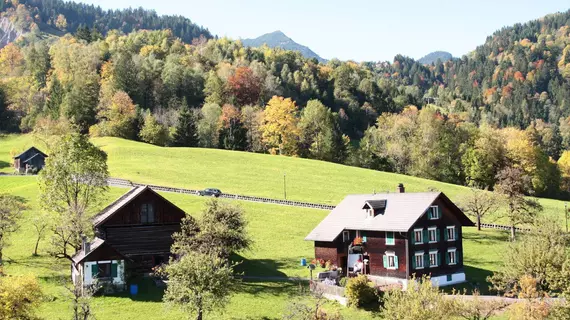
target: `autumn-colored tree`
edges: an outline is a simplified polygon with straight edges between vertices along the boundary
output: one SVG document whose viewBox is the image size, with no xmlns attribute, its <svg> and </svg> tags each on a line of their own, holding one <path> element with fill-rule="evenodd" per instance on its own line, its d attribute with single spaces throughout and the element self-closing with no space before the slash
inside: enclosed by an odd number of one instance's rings
<svg viewBox="0 0 570 320">
<path fill-rule="evenodd" d="M 479 129 L 479 133 L 472 146 L 467 149 L 462 156 L 462 160 L 463 168 L 467 184 L 474 187 L 486 189 L 491 188 L 495 185 L 497 174 L 504 165 L 505 159 L 505 151 L 504 142 L 496 130 L 488 127 L 484 127 Z"/>
<path fill-rule="evenodd" d="M 301 145 L 300 151 L 308 152 L 312 158 L 331 161 L 333 160 L 334 146 L 334 119 L 331 110 L 325 106 L 318 100 L 310 100 L 302 111 L 299 124 Z"/>
<path fill-rule="evenodd" d="M 154 115 L 149 112 L 145 117 L 143 126 L 139 133 L 140 138 L 145 142 L 161 146 L 166 146 L 169 141 L 169 133 L 167 128 L 162 124 L 157 121 Z"/>
<path fill-rule="evenodd" d="M 557 163 L 562 176 L 561 187 L 562 191 L 567 193 L 570 192 L 570 151 L 567 150 L 562 153 L 562 155 L 560 158 Z"/>
<path fill-rule="evenodd" d="M 208 76 L 204 87 L 205 103 L 212 103 L 220 105 L 224 102 L 224 84 L 221 78 L 217 75 L 215 71 L 211 70 L 208 74 Z"/>
<path fill-rule="evenodd" d="M 10 43 L 4 47 L 0 51 L 0 75 L 11 76 L 16 75 L 19 69 L 22 65 L 24 61 L 24 57 L 21 51 L 16 44 Z"/>
<path fill-rule="evenodd" d="M 238 67 L 235 72 L 234 75 L 230 76 L 227 83 L 230 94 L 234 96 L 238 105 L 241 106 L 257 103 L 261 91 L 260 80 L 255 76 L 250 68 L 246 67 Z"/>
<path fill-rule="evenodd" d="M 67 26 L 67 20 L 63 14 L 59 14 L 56 19 L 55 24 L 56 27 L 61 30 L 66 30 Z"/>
<path fill-rule="evenodd" d="M 298 148 L 298 139 L 299 135 L 298 122 L 298 109 L 294 101 L 288 98 L 274 96 L 267 104 L 264 114 L 264 123 L 261 129 L 264 141 L 271 150 L 271 152 L 286 155 L 296 155 Z"/>
<path fill-rule="evenodd" d="M 260 107 L 248 106 L 243 107 L 241 112 L 242 116 L 242 122 L 246 131 L 246 150 L 256 152 L 261 152 L 265 150 L 265 146 L 263 142 L 261 128 L 263 124 L 264 119 L 264 115 L 263 111 Z"/>
<path fill-rule="evenodd" d="M 42 289 L 37 280 L 33 275 L 19 275 L 21 276 L 5 277 L 0 278 L 0 319 L 4 320 L 13 319 L 36 319 L 35 313 L 35 309 L 41 304 L 43 296 Z"/>
<path fill-rule="evenodd" d="M 100 122 L 96 125 L 91 127 L 90 131 L 92 135 L 99 136 L 111 136 L 132 139 L 135 134 L 135 129 L 134 124 L 136 117 L 135 105 L 133 103 L 130 97 L 124 91 L 117 91 L 112 97 L 110 105 L 106 108 L 99 110 L 97 117 L 99 118 Z"/>
</svg>

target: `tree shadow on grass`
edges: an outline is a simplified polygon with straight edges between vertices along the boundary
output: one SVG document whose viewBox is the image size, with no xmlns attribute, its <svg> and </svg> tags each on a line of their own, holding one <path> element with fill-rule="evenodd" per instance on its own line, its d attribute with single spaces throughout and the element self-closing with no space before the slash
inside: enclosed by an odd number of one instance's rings
<svg viewBox="0 0 570 320">
<path fill-rule="evenodd" d="M 466 294 L 472 294 L 474 290 L 478 290 L 482 295 L 487 295 L 492 294 L 489 289 L 490 284 L 487 280 L 487 277 L 492 275 L 494 273 L 489 270 L 466 265 L 464 265 L 464 269 L 466 277 L 467 282 L 455 285 L 450 286 L 442 287 L 442 290 L 447 293 L 452 293 L 454 289 L 457 291 L 462 292 L 465 290 Z"/>
<path fill-rule="evenodd" d="M 150 302 L 162 302 L 163 297 L 165 289 L 157 286 L 152 278 L 143 278 L 136 281 L 136 283 L 128 283 L 125 291 L 113 294 L 107 294 L 106 296 L 121 298 L 128 298 L 133 301 Z M 135 284 L 138 286 L 138 290 L 137 294 L 132 295 L 130 292 L 130 284 Z"/>
<path fill-rule="evenodd" d="M 286 295 L 290 297 L 298 296 L 308 289 L 308 287 L 306 283 L 294 281 L 268 281 L 264 280 L 260 281 L 255 280 L 243 279 L 238 285 L 236 289 L 237 292 L 249 294 L 254 295 L 258 295 L 260 294 L 276 296 Z"/>
<path fill-rule="evenodd" d="M 246 277 L 260 277 L 281 278 L 285 278 L 288 276 L 286 274 L 278 270 L 286 264 L 281 261 L 269 259 L 247 259 L 239 255 L 235 254 L 230 258 L 232 262 L 238 263 L 239 264 L 235 267 L 235 271 L 237 274 L 241 274 Z"/>
<path fill-rule="evenodd" d="M 3 161 L 0 160 L 0 169 L 8 167 L 12 166 L 10 164 L 10 163 Z"/>
<path fill-rule="evenodd" d="M 478 243 L 487 243 L 491 244 L 498 241 L 501 242 L 505 242 L 509 241 L 509 235 L 508 231 L 501 230 L 501 232 L 496 232 L 490 233 L 481 231 L 476 233 L 463 233 L 463 241 L 472 241 Z"/>
</svg>

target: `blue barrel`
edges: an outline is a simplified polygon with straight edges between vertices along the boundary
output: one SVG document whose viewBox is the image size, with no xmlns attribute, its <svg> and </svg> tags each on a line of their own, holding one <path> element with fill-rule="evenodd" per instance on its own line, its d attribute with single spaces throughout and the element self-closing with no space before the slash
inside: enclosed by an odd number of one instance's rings
<svg viewBox="0 0 570 320">
<path fill-rule="evenodd" d="M 306 266 L 307 264 L 306 259 L 305 258 L 301 258 L 301 266 Z"/>
<path fill-rule="evenodd" d="M 138 285 L 136 284 L 131 284 L 130 287 L 130 294 L 133 295 L 137 295 L 138 291 Z"/>
</svg>

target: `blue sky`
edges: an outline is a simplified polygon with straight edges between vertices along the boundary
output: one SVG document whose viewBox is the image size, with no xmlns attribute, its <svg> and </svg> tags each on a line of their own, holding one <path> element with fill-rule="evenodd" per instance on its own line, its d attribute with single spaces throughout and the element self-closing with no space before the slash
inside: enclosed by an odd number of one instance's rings
<svg viewBox="0 0 570 320">
<path fill-rule="evenodd" d="M 111 8 L 142 7 L 155 10 L 160 14 L 178 14 L 190 18 L 193 22 L 208 28 L 213 34 L 235 38 L 249 38 L 280 29 L 296 42 L 307 46 L 324 58 L 329 59 L 335 57 L 343 60 L 370 61 L 392 60 L 395 55 L 400 53 L 417 59 L 430 52 L 439 50 L 451 52 L 455 57 L 465 54 L 484 42 L 486 37 L 502 27 L 538 18 L 547 14 L 570 9 L 569 0 L 460 0 L 370 1 L 348 0 L 341 1 L 301 0 L 272 1 L 248 0 L 225 1 L 215 0 L 83 0 L 106 9 Z"/>
</svg>

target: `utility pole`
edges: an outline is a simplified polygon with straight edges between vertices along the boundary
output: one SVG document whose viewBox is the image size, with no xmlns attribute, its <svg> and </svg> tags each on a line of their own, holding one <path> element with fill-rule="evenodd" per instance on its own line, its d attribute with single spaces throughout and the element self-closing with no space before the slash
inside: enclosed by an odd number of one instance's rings
<svg viewBox="0 0 570 320">
<path fill-rule="evenodd" d="M 287 199 L 286 196 L 286 173 L 283 174 L 283 179 L 284 193 L 284 197 L 285 201 Z"/>
</svg>

